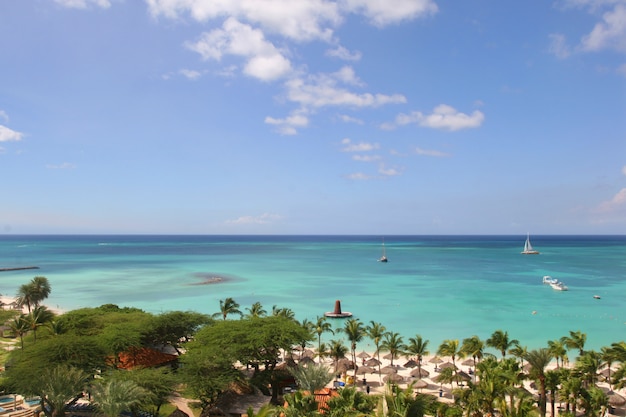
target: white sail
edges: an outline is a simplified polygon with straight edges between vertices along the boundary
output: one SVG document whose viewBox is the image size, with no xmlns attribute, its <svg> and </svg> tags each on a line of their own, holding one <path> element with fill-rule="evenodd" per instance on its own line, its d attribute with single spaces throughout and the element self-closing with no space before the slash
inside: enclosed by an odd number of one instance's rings
<svg viewBox="0 0 626 417">
<path fill-rule="evenodd" d="M 539 252 L 535 250 L 532 246 L 529 238 L 529 234 L 528 233 L 524 246 L 524 250 L 520 253 L 525 254 L 539 254 Z"/>
</svg>

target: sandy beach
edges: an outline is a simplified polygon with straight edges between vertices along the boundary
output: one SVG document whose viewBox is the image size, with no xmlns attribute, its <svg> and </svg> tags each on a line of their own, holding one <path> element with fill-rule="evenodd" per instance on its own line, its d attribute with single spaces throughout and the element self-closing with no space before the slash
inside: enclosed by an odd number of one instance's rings
<svg viewBox="0 0 626 417">
<path fill-rule="evenodd" d="M 3 295 L 0 295 L 0 302 L 4 310 L 12 310 L 19 311 L 19 309 L 15 309 L 14 306 L 16 301 L 16 297 L 12 297 Z M 58 315 L 65 313 L 63 312 L 65 311 L 58 307 L 55 308 L 45 304 L 41 304 L 46 307 L 55 314 Z M 28 308 L 24 305 L 21 310 L 23 314 L 28 314 Z"/>
</svg>

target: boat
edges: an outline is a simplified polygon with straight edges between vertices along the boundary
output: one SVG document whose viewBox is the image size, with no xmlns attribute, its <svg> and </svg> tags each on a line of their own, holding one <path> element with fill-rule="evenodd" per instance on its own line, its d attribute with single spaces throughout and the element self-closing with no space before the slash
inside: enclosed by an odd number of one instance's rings
<svg viewBox="0 0 626 417">
<path fill-rule="evenodd" d="M 599 295 L 594 295 L 593 298 L 596 299 L 601 299 L 601 296 Z"/>
<path fill-rule="evenodd" d="M 383 239 L 382 248 L 382 256 L 377 260 L 380 262 L 388 262 L 388 257 L 387 259 L 385 247 L 384 241 Z"/>
<path fill-rule="evenodd" d="M 554 283 L 550 283 L 550 285 L 554 290 L 561 291 L 567 291 L 568 289 L 568 287 L 563 283 L 559 281 L 559 282 Z"/>
<path fill-rule="evenodd" d="M 532 246 L 530 242 L 529 235 L 527 235 L 527 238 L 524 245 L 524 250 L 520 253 L 527 255 L 532 255 L 539 254 L 539 251 L 535 250 Z"/>
<path fill-rule="evenodd" d="M 558 280 L 548 275 L 547 275 L 543 277 L 543 284 L 554 284 L 558 283 Z"/>
</svg>

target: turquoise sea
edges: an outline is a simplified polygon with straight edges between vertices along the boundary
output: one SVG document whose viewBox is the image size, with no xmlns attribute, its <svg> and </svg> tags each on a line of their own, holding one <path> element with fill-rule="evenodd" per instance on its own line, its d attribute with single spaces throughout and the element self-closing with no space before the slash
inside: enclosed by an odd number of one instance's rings
<svg viewBox="0 0 626 417">
<path fill-rule="evenodd" d="M 575 329 L 587 333 L 587 347 L 595 349 L 626 338 L 626 236 L 531 236 L 533 245 L 541 255 L 520 255 L 526 236 L 384 236 L 388 263 L 376 262 L 381 255 L 383 238 L 379 236 L 82 236 L 26 236 L 4 235 L 0 237 L 0 267 L 39 266 L 38 270 L 0 272 L 0 294 L 13 296 L 20 285 L 39 275 L 47 277 L 53 289 L 46 305 L 66 310 L 112 303 L 121 306 L 131 306 L 155 313 L 176 310 L 191 310 L 211 314 L 219 311 L 219 300 L 232 296 L 244 310 L 258 300 L 271 313 L 272 306 L 292 308 L 298 319 L 314 320 L 333 308 L 336 299 L 341 300 L 342 308 L 366 323 L 373 320 L 402 335 L 405 341 L 418 334 L 429 340 L 432 351 L 445 339 L 461 339 L 474 335 L 486 339 L 494 330 L 501 329 L 530 348 L 539 348 Z M 565 282 L 570 291 L 558 292 L 541 282 L 545 274 Z M 223 278 L 219 283 L 205 284 L 215 277 Z M 360 348 L 373 350 L 368 340 Z M 335 326 L 342 326 L 342 319 L 335 319 Z"/>
</svg>

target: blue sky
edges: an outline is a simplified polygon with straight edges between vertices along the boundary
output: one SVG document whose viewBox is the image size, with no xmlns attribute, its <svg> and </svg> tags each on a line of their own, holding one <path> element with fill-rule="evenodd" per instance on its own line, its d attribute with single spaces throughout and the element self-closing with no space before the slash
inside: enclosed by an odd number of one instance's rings
<svg viewBox="0 0 626 417">
<path fill-rule="evenodd" d="M 0 3 L 0 233 L 363 234 L 626 234 L 626 0 L 532 0 L 523 2 L 408 0 L 7 0 Z"/>
</svg>

